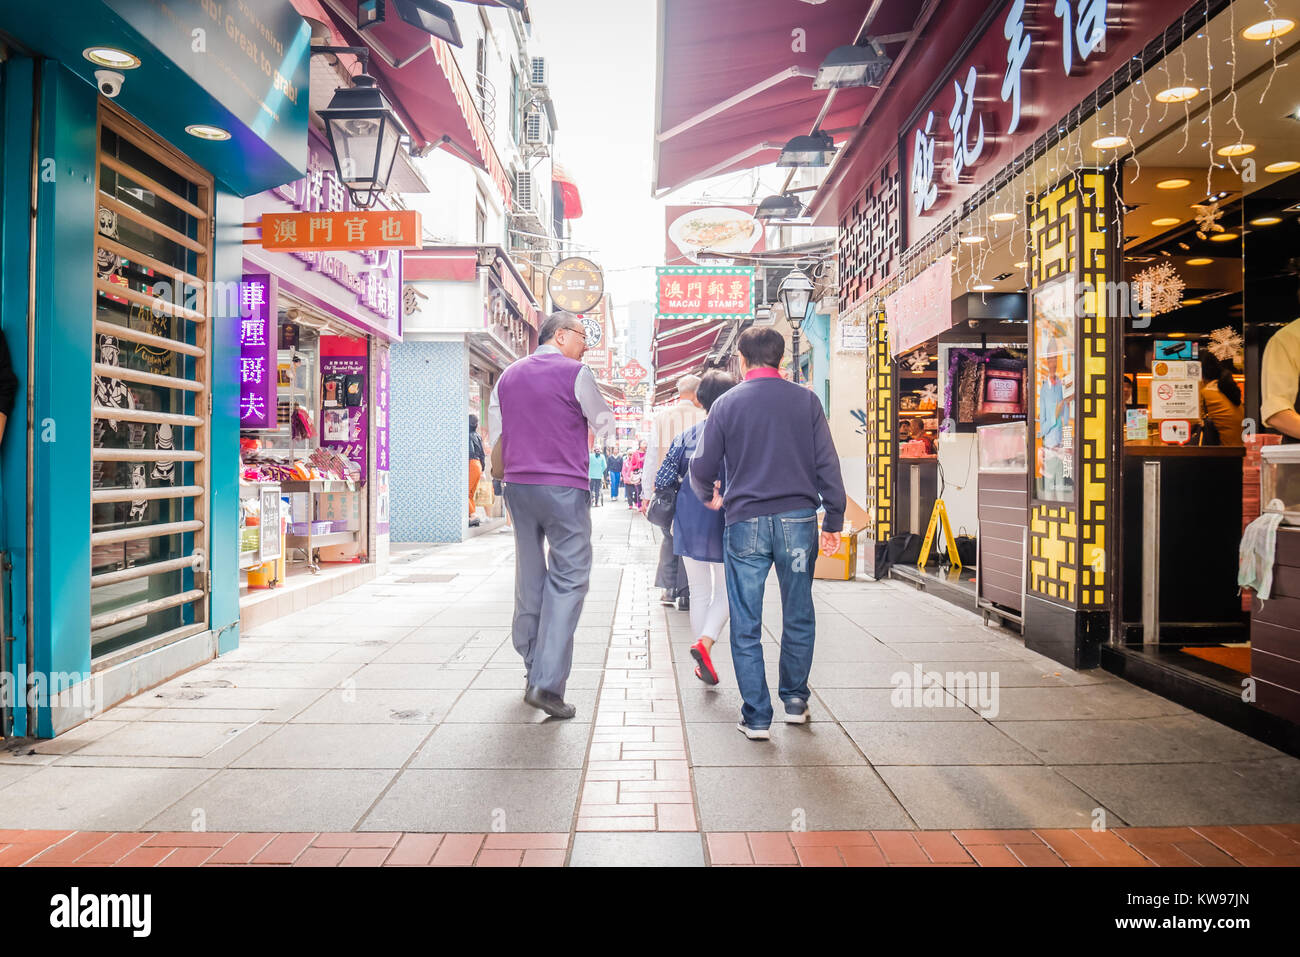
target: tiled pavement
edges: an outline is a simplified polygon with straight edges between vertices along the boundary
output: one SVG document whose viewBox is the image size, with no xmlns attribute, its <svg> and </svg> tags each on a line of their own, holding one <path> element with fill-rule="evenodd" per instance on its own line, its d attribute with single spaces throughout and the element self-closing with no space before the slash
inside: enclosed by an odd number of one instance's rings
<svg viewBox="0 0 1300 957">
<path fill-rule="evenodd" d="M 386 577 L 244 636 L 239 650 L 129 701 L 58 739 L 0 752 L 0 829 L 0 864 L 569 865 L 598 864 L 1285 864 L 1300 864 L 1300 762 L 1099 671 L 1078 674 L 1026 650 L 1017 638 L 922 594 L 889 582 L 817 583 L 818 635 L 810 725 L 774 725 L 772 743 L 749 742 L 734 730 L 738 701 L 725 640 L 715 650 L 722 684 L 710 690 L 694 679 L 687 615 L 663 610 L 651 585 L 657 548 L 651 529 L 619 505 L 596 511 L 595 568 L 577 639 L 569 697 L 580 713 L 572 722 L 551 721 L 522 703 L 522 668 L 509 640 L 513 568 L 509 532 L 411 554 Z M 940 682 L 903 707 L 893 685 L 916 666 L 940 673 Z M 774 678 L 781 609 L 773 588 L 766 603 L 769 672 Z M 967 677 L 997 678 L 996 711 Z"/>
</svg>

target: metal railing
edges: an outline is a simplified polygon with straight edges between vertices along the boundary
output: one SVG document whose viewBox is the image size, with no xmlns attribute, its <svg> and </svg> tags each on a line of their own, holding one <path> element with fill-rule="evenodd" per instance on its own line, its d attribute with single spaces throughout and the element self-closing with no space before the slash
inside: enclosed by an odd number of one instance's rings
<svg viewBox="0 0 1300 957">
<path fill-rule="evenodd" d="M 478 72 L 476 76 L 476 83 L 475 90 L 477 98 L 477 104 L 489 136 L 495 139 L 496 101 L 496 94 L 495 87 L 484 73 Z"/>
</svg>

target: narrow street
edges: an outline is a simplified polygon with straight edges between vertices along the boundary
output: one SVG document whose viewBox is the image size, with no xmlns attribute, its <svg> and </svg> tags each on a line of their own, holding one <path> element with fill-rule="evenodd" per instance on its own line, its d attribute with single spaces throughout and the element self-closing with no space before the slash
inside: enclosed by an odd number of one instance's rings
<svg viewBox="0 0 1300 957">
<path fill-rule="evenodd" d="M 522 702 L 523 672 L 509 638 L 513 586 L 512 535 L 504 528 L 460 544 L 403 552 L 389 575 L 241 638 L 240 649 L 163 684 L 52 740 L 0 755 L 0 864 L 542 864 L 1147 864 L 1300 863 L 1300 761 L 1102 672 L 1076 673 L 1025 649 L 1018 637 L 897 582 L 816 582 L 818 634 L 809 725 L 773 724 L 771 742 L 749 742 L 734 729 L 739 702 L 725 641 L 714 652 L 722 684 L 710 689 L 694 678 L 687 615 L 661 606 L 653 581 L 657 533 L 619 502 L 595 510 L 595 563 L 567 696 L 579 711 L 574 721 L 552 721 Z M 781 607 L 770 587 L 765 620 L 769 679 L 774 682 Z M 922 672 L 940 672 L 944 686 L 900 698 L 900 685 Z"/>
</svg>

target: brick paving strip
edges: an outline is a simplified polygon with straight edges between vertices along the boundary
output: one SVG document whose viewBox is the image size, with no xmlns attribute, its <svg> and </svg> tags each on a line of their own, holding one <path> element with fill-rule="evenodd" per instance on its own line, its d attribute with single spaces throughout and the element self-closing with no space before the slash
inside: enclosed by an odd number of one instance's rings
<svg viewBox="0 0 1300 957">
<path fill-rule="evenodd" d="M 594 727 L 577 815 L 577 832 L 642 831 L 697 832 L 695 809 L 684 738 L 684 731 L 664 614 L 651 615 L 649 569 L 643 562 L 625 567 L 601 690 L 594 718 Z"/>
<path fill-rule="evenodd" d="M 705 835 L 713 866 L 1300 866 L 1300 824 L 1268 826 L 1214 827 L 1136 827 L 1097 832 L 1085 829 L 916 831 L 716 832 Z M 563 866 L 572 836 L 565 833 L 512 834 L 344 833 L 129 833 L 38 830 L 0 830 L 0 866 L 242 866 Z"/>
</svg>

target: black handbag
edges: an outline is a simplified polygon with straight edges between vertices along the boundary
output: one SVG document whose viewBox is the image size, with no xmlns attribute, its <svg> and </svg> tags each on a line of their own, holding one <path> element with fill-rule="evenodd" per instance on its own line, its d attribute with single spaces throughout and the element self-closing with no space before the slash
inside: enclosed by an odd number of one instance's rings
<svg viewBox="0 0 1300 957">
<path fill-rule="evenodd" d="M 656 489 L 653 497 L 645 513 L 647 520 L 652 524 L 666 531 L 671 529 L 675 514 L 677 498 L 680 488 L 680 481 L 677 485 L 666 488 Z"/>
<path fill-rule="evenodd" d="M 977 560 L 977 541 L 975 537 L 966 533 L 966 529 L 962 527 L 955 539 L 957 555 L 963 567 L 972 568 L 976 566 Z"/>
</svg>

